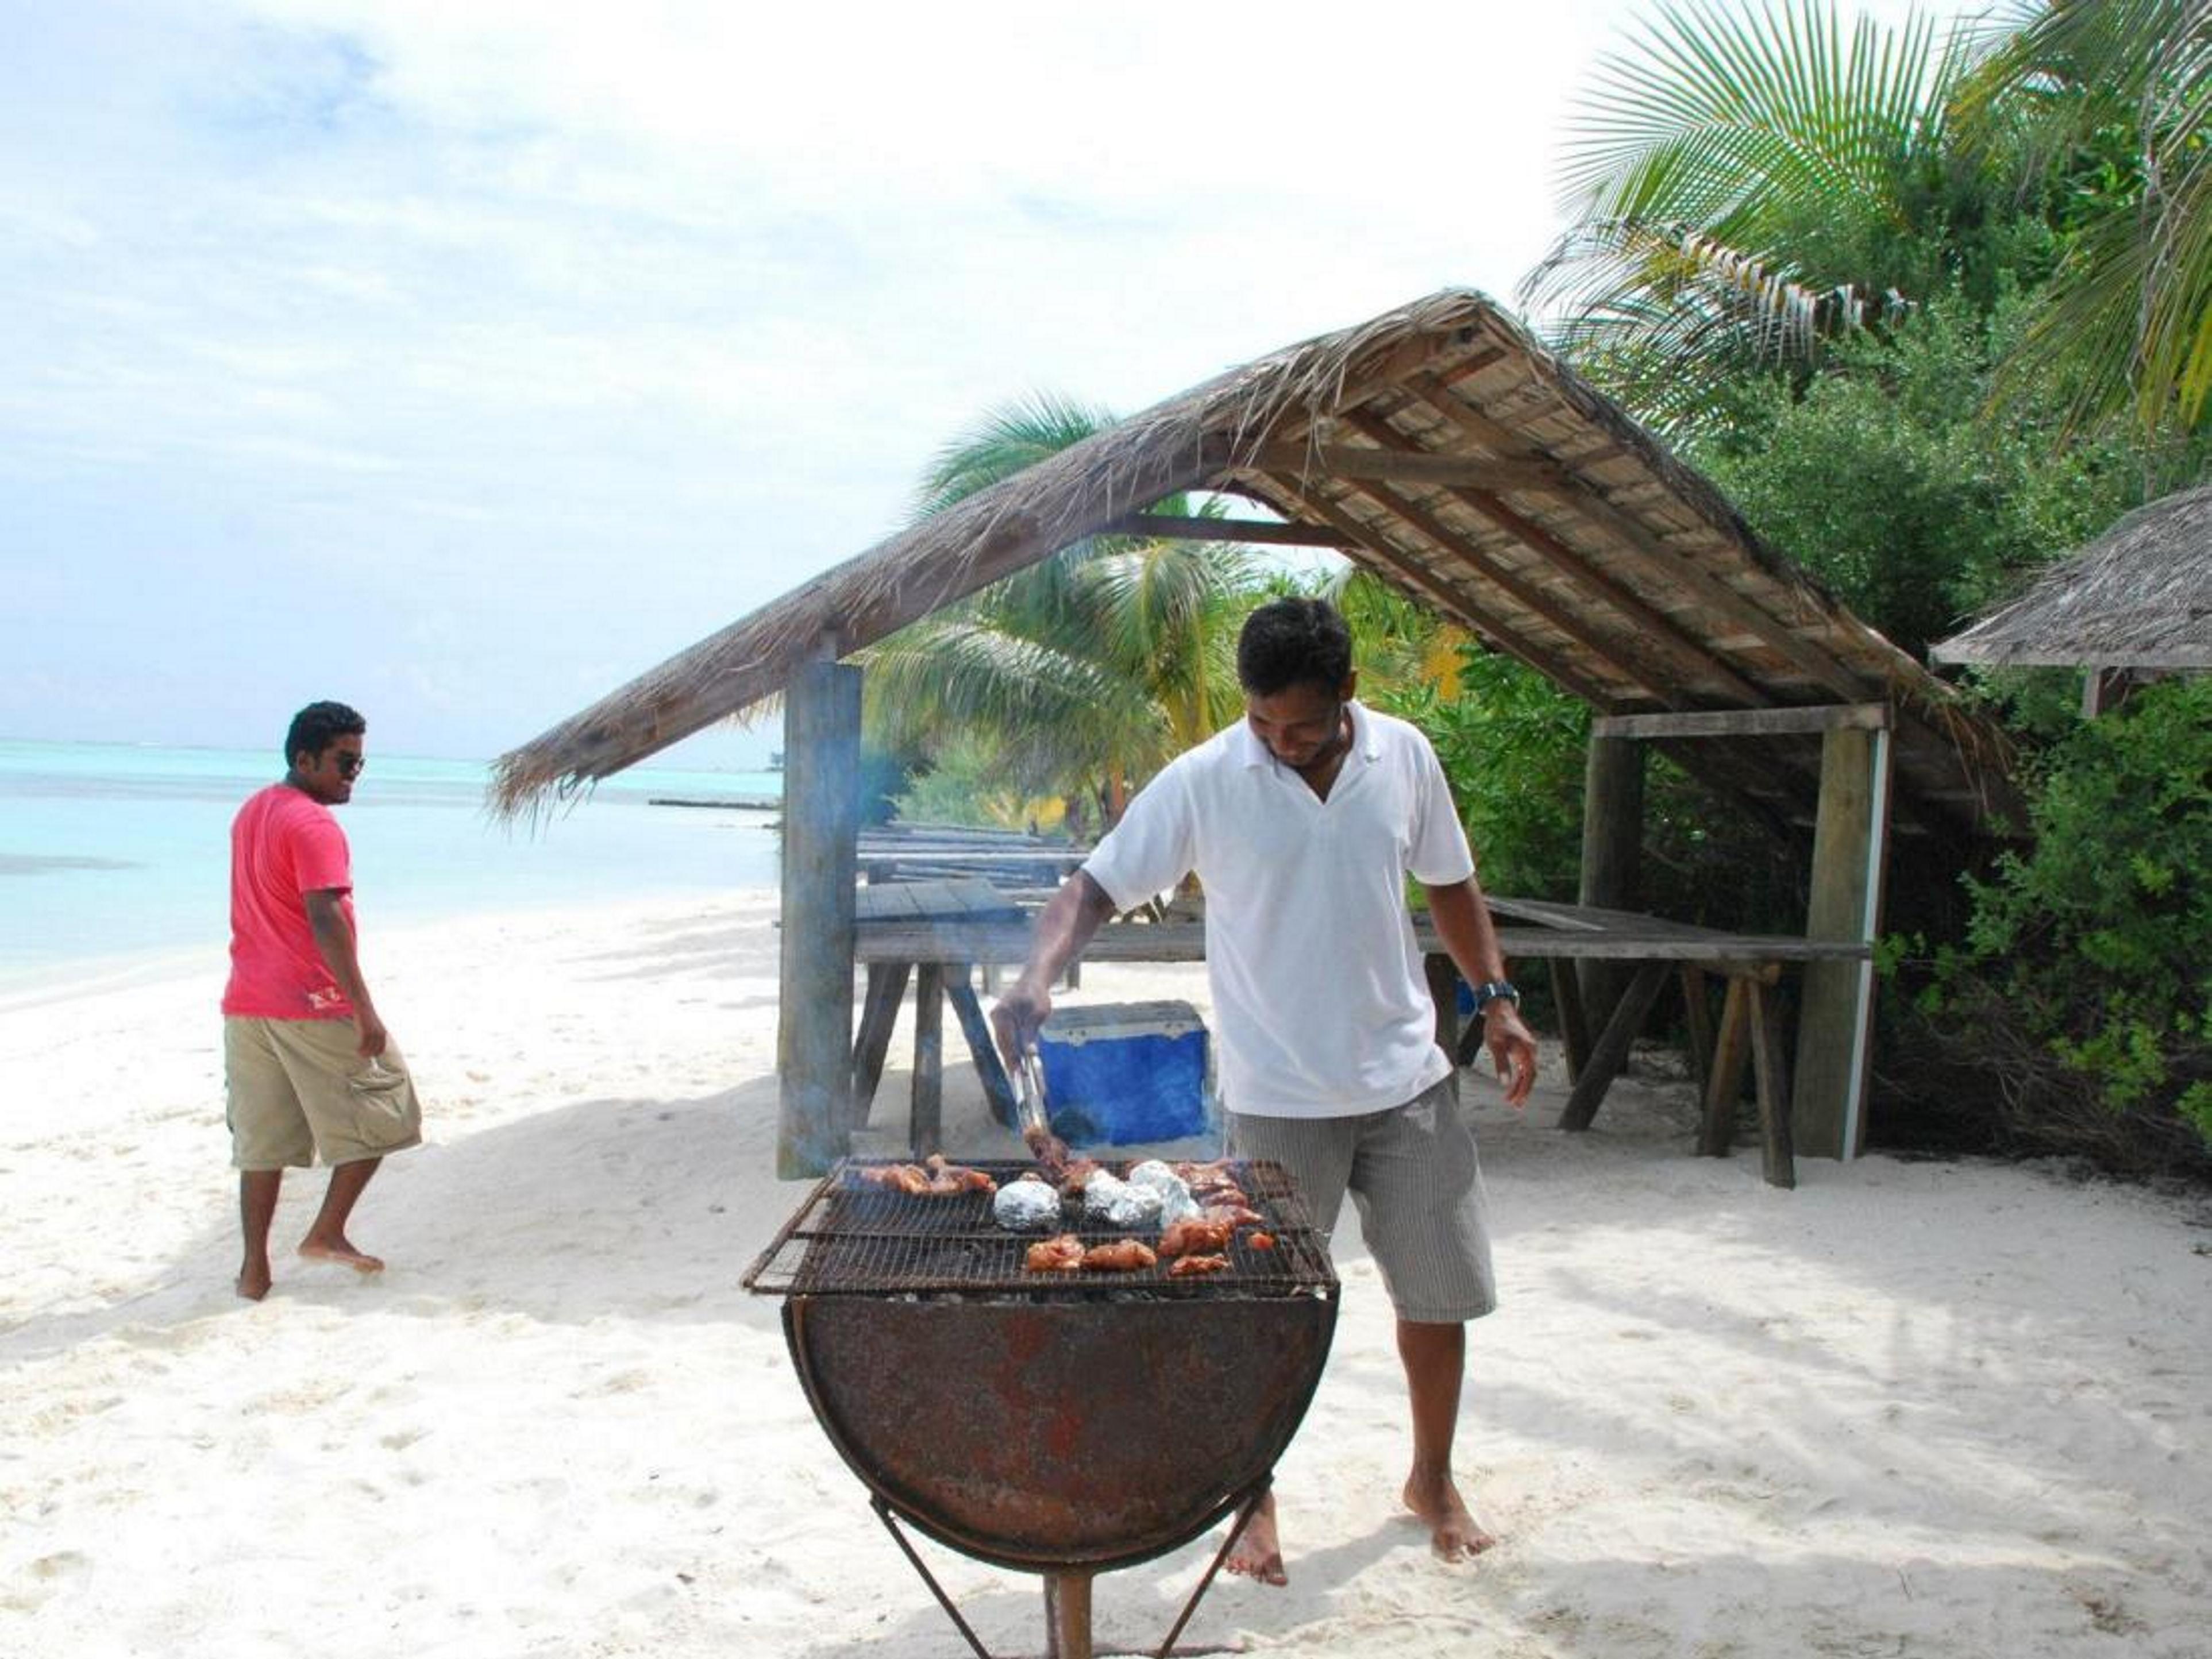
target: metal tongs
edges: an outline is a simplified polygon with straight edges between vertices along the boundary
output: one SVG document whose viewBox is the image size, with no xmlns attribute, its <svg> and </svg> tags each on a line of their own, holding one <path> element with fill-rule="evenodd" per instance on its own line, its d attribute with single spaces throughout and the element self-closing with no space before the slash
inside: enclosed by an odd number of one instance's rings
<svg viewBox="0 0 2212 1659">
<path fill-rule="evenodd" d="M 1018 1120 L 1023 1139 L 1048 1173 L 1056 1175 L 1067 1163 L 1067 1149 L 1050 1128 L 1042 1059 L 1034 1042 L 1024 1044 L 1018 1069 Z"/>
</svg>

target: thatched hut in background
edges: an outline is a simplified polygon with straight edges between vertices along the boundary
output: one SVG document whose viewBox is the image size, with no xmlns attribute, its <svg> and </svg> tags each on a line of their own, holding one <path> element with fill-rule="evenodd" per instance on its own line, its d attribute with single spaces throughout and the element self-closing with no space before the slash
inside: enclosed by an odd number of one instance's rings
<svg viewBox="0 0 2212 1659">
<path fill-rule="evenodd" d="M 2089 671 L 2084 690 L 2084 712 L 2093 715 L 2122 695 L 2129 684 L 2170 672 L 2212 671 L 2212 486 L 2172 494 L 2129 514 L 2098 538 L 2040 572 L 2024 592 L 1931 650 L 1936 660 L 1997 666 L 2081 666 Z"/>
<path fill-rule="evenodd" d="M 1656 746 L 1784 835 L 1811 835 L 1816 877 L 1808 933 L 1825 939 L 1871 939 L 1892 830 L 1950 877 L 1962 849 L 2011 808 L 2008 744 L 1944 684 L 1761 541 L 1713 488 L 1479 294 L 1457 289 L 1433 295 L 1353 328 L 1293 346 L 1162 403 L 884 542 L 701 641 L 500 759 L 492 793 L 495 811 L 524 814 L 776 694 L 786 697 L 785 1012 L 842 1008 L 843 1024 L 785 1043 L 787 1103 L 802 1073 L 832 1091 L 851 1033 L 853 903 L 848 787 L 821 757 L 857 750 L 858 673 L 836 660 L 1085 537 L 1109 532 L 1332 547 L 1589 704 L 1595 710 L 1582 897 L 1584 904 L 1634 908 L 1644 746 Z M 1857 1088 L 1870 1002 L 1870 969 L 1843 963 L 1833 984 L 1808 980 L 1798 1062 Z M 1243 498 L 1275 515 L 1270 520 L 1174 520 L 1143 513 L 1164 497 L 1195 489 Z M 1851 1109 L 1806 1143 L 1848 1142 Z M 798 940 L 826 942 L 817 957 L 794 958 Z M 833 1121 L 836 1107 L 814 1103 L 801 1115 Z"/>
</svg>

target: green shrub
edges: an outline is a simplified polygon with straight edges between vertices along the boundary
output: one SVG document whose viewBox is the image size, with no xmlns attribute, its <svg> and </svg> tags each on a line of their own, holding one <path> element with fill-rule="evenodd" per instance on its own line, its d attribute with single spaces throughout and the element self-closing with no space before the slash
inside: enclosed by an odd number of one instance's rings
<svg viewBox="0 0 2212 1659">
<path fill-rule="evenodd" d="M 2081 724 L 2042 756 L 2028 781 L 2032 844 L 2002 857 L 1990 879 L 1967 883 L 1973 910 L 1963 945 L 1941 951 L 1920 1008 L 1956 1044 L 1988 1048 L 2021 1137 L 2051 1144 L 2063 1125 L 2034 1119 L 2064 1116 L 2064 1097 L 2087 1094 L 2107 1113 L 2150 1126 L 2181 1121 L 2212 1147 L 2212 680 L 2197 677 L 2143 687 L 2118 709 Z"/>
</svg>

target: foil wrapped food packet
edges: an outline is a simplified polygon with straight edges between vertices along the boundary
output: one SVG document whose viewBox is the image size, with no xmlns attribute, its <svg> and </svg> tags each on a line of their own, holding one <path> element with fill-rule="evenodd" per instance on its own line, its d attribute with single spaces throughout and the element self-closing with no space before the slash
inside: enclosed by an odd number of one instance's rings
<svg viewBox="0 0 2212 1659">
<path fill-rule="evenodd" d="M 1087 1217 L 1124 1229 L 1153 1228 L 1158 1226 L 1164 1208 L 1162 1195 L 1151 1187 L 1132 1184 L 1102 1170 L 1091 1176 L 1085 1187 L 1085 1211 Z"/>
<path fill-rule="evenodd" d="M 1150 1158 L 1131 1168 L 1127 1176 L 1127 1184 L 1158 1193 L 1161 1199 L 1160 1224 L 1164 1227 L 1179 1220 L 1197 1216 L 1202 1209 L 1193 1195 L 1188 1184 L 1166 1162 Z"/>
<path fill-rule="evenodd" d="M 1024 1176 L 1000 1187 L 993 1200 L 993 1218 L 1000 1227 L 1014 1231 L 1048 1231 L 1058 1229 L 1060 1222 L 1060 1196 L 1057 1189 L 1036 1176 Z"/>
</svg>

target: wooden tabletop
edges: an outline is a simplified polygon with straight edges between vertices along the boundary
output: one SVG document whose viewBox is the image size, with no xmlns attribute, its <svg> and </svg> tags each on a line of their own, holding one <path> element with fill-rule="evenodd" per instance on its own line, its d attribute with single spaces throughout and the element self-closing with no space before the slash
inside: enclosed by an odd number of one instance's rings
<svg viewBox="0 0 2212 1659">
<path fill-rule="evenodd" d="M 1725 969 L 1729 965 L 1868 958 L 1871 948 L 1862 941 L 1808 939 L 1797 936 L 1732 933 L 1636 914 L 1499 897 L 1490 902 L 1501 946 L 1510 961 L 1566 959 L 1680 962 Z M 1027 957 L 1032 924 L 1026 919 L 922 921 L 886 916 L 861 921 L 857 929 L 855 955 L 859 962 L 1016 963 Z M 1183 962 L 1204 959 L 1204 923 L 1176 920 L 1164 922 L 1115 922 L 1101 928 L 1082 954 L 1086 961 Z M 1438 952 L 1443 947 L 1425 913 L 1415 916 L 1416 938 L 1425 952 Z"/>
</svg>

